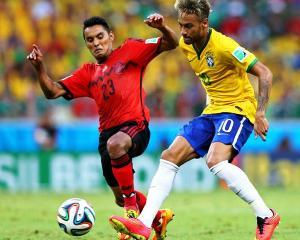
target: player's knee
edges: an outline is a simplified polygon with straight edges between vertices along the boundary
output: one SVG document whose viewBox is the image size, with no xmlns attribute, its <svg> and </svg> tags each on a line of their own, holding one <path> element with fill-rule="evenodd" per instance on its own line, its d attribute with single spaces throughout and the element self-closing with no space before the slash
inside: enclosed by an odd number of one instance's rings
<svg viewBox="0 0 300 240">
<path fill-rule="evenodd" d="M 163 151 L 161 155 L 161 159 L 163 159 L 174 163 L 178 161 L 175 160 L 177 160 L 176 158 L 176 154 L 174 154 L 170 149 L 167 149 Z"/>
<path fill-rule="evenodd" d="M 115 139 L 109 139 L 107 142 L 107 149 L 109 154 L 112 159 L 117 158 L 125 154 L 124 148 L 123 144 L 119 141 Z"/>
<path fill-rule="evenodd" d="M 222 161 L 224 161 L 225 160 L 223 156 L 215 153 L 209 152 L 207 155 L 206 161 L 207 163 L 208 168 L 211 168 Z"/>
</svg>

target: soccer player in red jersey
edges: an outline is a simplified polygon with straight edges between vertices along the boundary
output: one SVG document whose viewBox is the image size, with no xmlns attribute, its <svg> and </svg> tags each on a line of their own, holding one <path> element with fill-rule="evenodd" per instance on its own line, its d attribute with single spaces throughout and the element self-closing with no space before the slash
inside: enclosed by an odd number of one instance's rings
<svg viewBox="0 0 300 240">
<path fill-rule="evenodd" d="M 145 93 L 141 83 L 147 64 L 162 52 L 176 48 L 178 43 L 175 33 L 166 25 L 163 17 L 159 14 L 152 14 L 144 21 L 147 25 L 160 31 L 163 36 L 144 40 L 128 38 L 119 48 L 113 49 L 114 34 L 105 19 L 98 17 L 92 17 L 84 21 L 83 30 L 83 36 L 87 47 L 96 60 L 96 63 L 85 64 L 70 75 L 57 82 L 52 80 L 48 75 L 43 60 L 43 55 L 37 45 L 33 45 L 33 50 L 27 57 L 37 72 L 39 83 L 47 99 L 54 99 L 62 96 L 68 100 L 81 97 L 89 97 L 95 100 L 98 107 L 99 117 L 99 148 L 104 176 L 115 196 L 116 203 L 124 208 L 127 217 L 136 217 L 143 207 L 146 201 L 146 197 L 134 189 L 132 158 L 141 155 L 147 147 L 150 136 L 148 125 L 150 118 L 149 110 L 145 104 Z M 161 229 L 161 222 L 168 223 L 172 218 L 171 210 L 161 210 L 154 221 L 154 226 L 158 239 Z M 122 236 L 118 239 L 127 239 Z"/>
</svg>

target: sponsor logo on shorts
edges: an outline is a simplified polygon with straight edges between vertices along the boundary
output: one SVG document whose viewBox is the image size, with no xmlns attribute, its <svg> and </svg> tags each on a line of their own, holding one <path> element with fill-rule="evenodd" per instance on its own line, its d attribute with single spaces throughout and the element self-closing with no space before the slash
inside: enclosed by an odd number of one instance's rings
<svg viewBox="0 0 300 240">
<path fill-rule="evenodd" d="M 224 133 L 217 133 L 218 136 L 223 135 L 228 135 L 230 134 Z"/>
</svg>

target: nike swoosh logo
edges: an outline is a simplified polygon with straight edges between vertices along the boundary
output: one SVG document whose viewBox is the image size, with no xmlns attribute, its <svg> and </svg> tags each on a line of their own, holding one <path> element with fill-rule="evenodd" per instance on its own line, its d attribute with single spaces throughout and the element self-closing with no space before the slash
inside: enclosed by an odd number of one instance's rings
<svg viewBox="0 0 300 240">
<path fill-rule="evenodd" d="M 217 135 L 227 135 L 229 134 L 223 133 L 217 133 Z"/>
</svg>

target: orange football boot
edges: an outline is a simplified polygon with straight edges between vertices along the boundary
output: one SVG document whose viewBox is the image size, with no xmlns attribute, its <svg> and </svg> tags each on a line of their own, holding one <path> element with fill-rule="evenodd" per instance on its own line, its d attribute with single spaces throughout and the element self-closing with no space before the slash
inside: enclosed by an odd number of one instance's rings
<svg viewBox="0 0 300 240">
<path fill-rule="evenodd" d="M 159 221 L 153 223 L 152 226 L 155 232 L 155 234 L 152 240 L 165 240 L 166 238 L 166 232 L 167 232 L 166 228 L 168 223 L 173 220 L 174 214 L 172 210 L 168 209 L 163 209 L 158 211 L 162 212 L 161 213 L 161 217 L 159 220 Z"/>
<path fill-rule="evenodd" d="M 280 217 L 275 211 L 271 209 L 272 213 L 273 211 L 273 216 L 268 218 L 263 218 L 257 217 L 256 239 L 257 240 L 271 240 L 271 238 L 273 234 L 274 231 L 280 222 Z"/>
</svg>

